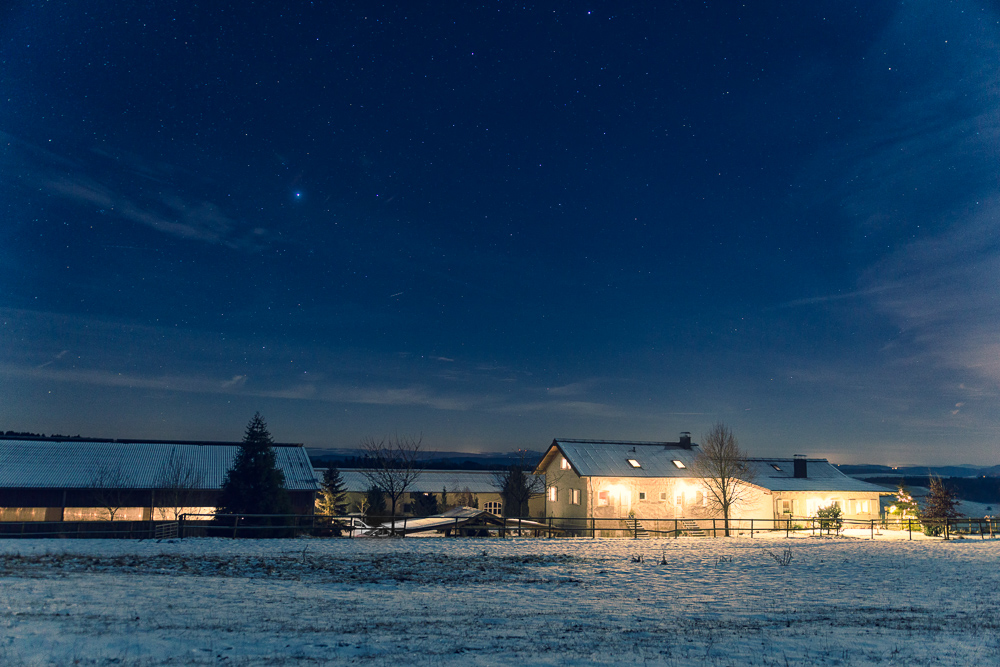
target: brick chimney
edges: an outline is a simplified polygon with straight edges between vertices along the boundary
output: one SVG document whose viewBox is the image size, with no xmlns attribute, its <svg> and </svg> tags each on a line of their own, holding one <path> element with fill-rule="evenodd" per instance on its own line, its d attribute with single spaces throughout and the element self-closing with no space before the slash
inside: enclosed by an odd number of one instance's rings
<svg viewBox="0 0 1000 667">
<path fill-rule="evenodd" d="M 691 448 L 691 436 L 690 432 L 681 432 L 679 438 L 679 442 L 680 446 Z"/>
</svg>

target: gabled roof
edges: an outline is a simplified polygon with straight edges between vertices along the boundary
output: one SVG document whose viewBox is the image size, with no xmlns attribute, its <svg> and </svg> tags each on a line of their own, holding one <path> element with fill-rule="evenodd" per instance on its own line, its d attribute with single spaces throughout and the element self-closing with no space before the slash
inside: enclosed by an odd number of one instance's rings
<svg viewBox="0 0 1000 667">
<path fill-rule="evenodd" d="M 696 444 L 684 445 L 678 442 L 662 442 L 562 439 L 556 438 L 536 469 L 536 473 L 544 472 L 554 457 L 560 453 L 567 459 L 575 472 L 581 476 L 626 477 L 692 477 L 690 468 L 700 450 Z M 673 461 L 680 461 L 684 468 L 679 468 Z M 634 467 L 630 459 L 638 463 L 640 467 Z"/>
<path fill-rule="evenodd" d="M 577 474 L 584 477 L 683 478 L 695 477 L 691 467 L 701 450 L 697 444 L 685 445 L 673 442 L 652 442 L 555 439 L 535 471 L 542 474 L 558 455 L 564 456 Z M 806 459 L 807 478 L 794 478 L 794 459 L 786 458 L 750 458 L 755 474 L 754 485 L 773 491 L 864 492 L 884 492 L 884 488 L 847 476 L 825 459 Z M 673 461 L 678 461 L 686 467 L 680 469 Z M 638 463 L 640 467 L 635 467 L 630 463 L 630 459 Z"/>
<path fill-rule="evenodd" d="M 847 476 L 825 459 L 806 459 L 806 478 L 794 478 L 794 459 L 780 458 L 754 458 L 750 460 L 756 473 L 755 485 L 774 491 L 863 492 L 885 492 L 885 488 Z"/>
<path fill-rule="evenodd" d="M 466 471 L 460 470 L 452 471 L 422 470 L 407 489 L 406 493 L 440 493 L 446 488 L 449 494 L 462 492 L 467 489 L 473 493 L 499 493 L 494 483 L 494 471 Z M 359 469 L 339 469 L 346 491 L 364 493 L 371 484 Z M 325 468 L 317 468 L 315 472 L 317 480 L 322 480 Z"/>
<path fill-rule="evenodd" d="M 163 467 L 172 455 L 199 472 L 202 478 L 199 489 L 219 489 L 239 450 L 239 443 L 160 442 L 152 441 L 108 441 L 73 439 L 0 439 L 0 488 L 89 488 L 101 470 L 120 472 L 120 488 L 149 489 L 161 488 L 160 478 Z M 301 445 L 274 446 L 278 466 L 285 475 L 286 489 L 293 491 L 313 491 L 318 489 L 306 451 Z"/>
</svg>

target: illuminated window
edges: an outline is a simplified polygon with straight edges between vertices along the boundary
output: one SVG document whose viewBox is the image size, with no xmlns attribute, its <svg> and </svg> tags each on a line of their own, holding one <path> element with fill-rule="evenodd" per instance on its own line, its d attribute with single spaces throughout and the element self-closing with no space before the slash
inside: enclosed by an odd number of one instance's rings
<svg viewBox="0 0 1000 667">
<path fill-rule="evenodd" d="M 644 492 L 639 492 L 639 500 L 646 500 L 646 493 Z"/>
<path fill-rule="evenodd" d="M 581 491 L 578 489 L 570 489 L 570 504 L 577 505 L 581 505 Z"/>
<path fill-rule="evenodd" d="M 672 463 L 679 469 L 685 469 L 686 467 L 684 463 L 682 461 L 678 460 L 673 460 Z"/>
<path fill-rule="evenodd" d="M 668 499 L 667 492 L 660 492 L 660 500 L 666 502 Z"/>
<path fill-rule="evenodd" d="M 571 465 L 565 457 L 561 457 L 560 469 L 566 470 L 571 469 Z"/>
<path fill-rule="evenodd" d="M 781 510 L 782 514 L 792 514 L 792 504 L 791 500 L 782 499 L 781 502 Z"/>
<path fill-rule="evenodd" d="M 777 465 L 772 463 L 773 464 L 770 464 L 773 469 L 779 472 L 783 470 Z"/>
<path fill-rule="evenodd" d="M 484 508 L 486 511 L 498 516 L 502 515 L 502 503 L 495 501 L 489 501 L 484 503 Z"/>
<path fill-rule="evenodd" d="M 609 506 L 609 492 L 605 490 L 598 493 L 598 506 Z"/>
<path fill-rule="evenodd" d="M 634 468 L 641 468 L 641 464 L 635 459 L 628 459 L 628 463 Z"/>
<path fill-rule="evenodd" d="M 558 492 L 557 487 L 553 486 L 549 488 L 549 500 L 552 502 L 556 502 L 558 498 Z"/>
</svg>

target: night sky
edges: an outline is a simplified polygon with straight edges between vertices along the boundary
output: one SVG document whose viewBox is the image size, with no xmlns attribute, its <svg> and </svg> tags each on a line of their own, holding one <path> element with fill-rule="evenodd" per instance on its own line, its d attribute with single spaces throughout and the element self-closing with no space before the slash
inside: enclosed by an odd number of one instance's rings
<svg viewBox="0 0 1000 667">
<path fill-rule="evenodd" d="M 1000 421 L 1000 11 L 992 2 L 935 2 L 643 3 L 222 3 L 53 2 L 8 2 L 0 12 L 0 429 L 110 437 L 238 440 L 255 409 L 265 414 L 275 439 L 320 447 L 355 447 L 364 435 L 422 434 L 425 449 L 478 451 L 542 449 L 555 437 L 675 440 L 681 430 L 699 437 L 718 419 L 731 426 L 752 455 L 823 455 L 838 463 L 996 463 Z"/>
</svg>

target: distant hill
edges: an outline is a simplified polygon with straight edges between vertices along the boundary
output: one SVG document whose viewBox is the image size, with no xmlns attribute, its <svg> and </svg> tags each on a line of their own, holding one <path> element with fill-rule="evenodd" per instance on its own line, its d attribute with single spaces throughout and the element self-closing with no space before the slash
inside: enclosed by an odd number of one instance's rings
<svg viewBox="0 0 1000 667">
<path fill-rule="evenodd" d="M 857 465 L 843 464 L 836 466 L 840 471 L 850 476 L 861 479 L 879 478 L 895 476 L 900 477 L 933 475 L 943 477 L 967 478 L 984 477 L 1000 477 L 1000 466 L 982 467 L 967 465 L 937 466 L 910 466 L 894 467 L 881 465 L 863 464 Z"/>
</svg>

